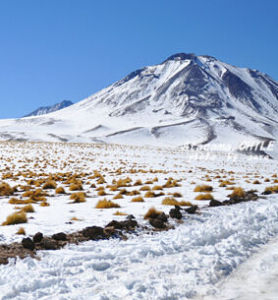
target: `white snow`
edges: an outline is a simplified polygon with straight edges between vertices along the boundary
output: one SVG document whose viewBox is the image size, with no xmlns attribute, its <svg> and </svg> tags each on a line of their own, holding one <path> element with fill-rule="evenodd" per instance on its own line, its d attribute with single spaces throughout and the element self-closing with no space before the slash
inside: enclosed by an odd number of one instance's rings
<svg viewBox="0 0 278 300">
<path fill-rule="evenodd" d="M 263 200 L 256 203 L 248 203 L 222 208 L 207 209 L 199 216 L 188 216 L 177 229 L 151 235 L 130 236 L 127 241 L 112 240 L 106 241 L 90 242 L 77 246 L 72 245 L 58 251 L 40 253 L 41 257 L 40 261 L 28 258 L 15 264 L 12 260 L 8 266 L 0 266 L 0 292 L 3 299 L 133 299 L 189 299 L 193 297 L 197 298 L 218 292 L 216 284 L 231 274 L 234 270 L 274 236 L 278 235 L 278 201 L 277 197 L 270 200 Z M 249 298 L 234 298 L 238 299 L 251 299 L 253 287 L 261 278 L 256 278 L 258 270 L 249 268 L 247 273 L 241 272 L 243 278 L 251 274 L 251 278 L 246 281 L 237 281 L 228 289 L 228 297 L 218 299 L 231 299 L 231 294 L 242 295 L 249 295 Z M 269 263 L 274 260 L 273 251 L 265 254 L 268 264 L 261 264 L 261 270 L 270 269 Z M 277 297 L 276 282 L 272 279 L 271 284 L 272 288 L 271 293 Z M 252 285 L 248 285 L 253 277 L 255 281 Z M 277 275 L 277 269 L 271 273 Z M 263 276 L 263 281 L 267 281 L 267 277 Z"/>
<path fill-rule="evenodd" d="M 34 204 L 35 213 L 28 215 L 28 223 L 1 227 L 0 242 L 18 241 L 22 238 L 14 233 L 23 225 L 27 234 L 32 236 L 35 232 L 40 231 L 48 235 L 61 231 L 70 232 L 92 225 L 99 225 L 103 226 L 113 219 L 121 220 L 126 217 L 112 215 L 116 210 L 134 214 L 139 223 L 149 226 L 143 215 L 152 206 L 167 213 L 171 207 L 162 205 L 161 201 L 169 193 L 180 192 L 183 197 L 175 199 L 189 201 L 202 207 L 199 215 L 184 215 L 183 223 L 170 220 L 175 229 L 164 232 L 147 234 L 139 229 L 136 235 L 130 234 L 127 241 L 115 239 L 100 241 L 92 241 L 77 245 L 70 245 L 59 251 L 42 251 L 38 253 L 40 259 L 10 260 L 9 265 L 0 265 L 0 291 L 1 299 L 135 299 L 203 299 L 230 299 L 230 295 L 235 295 L 235 299 L 247 299 L 251 295 L 266 295 L 265 299 L 278 296 L 274 283 L 277 274 L 276 251 L 278 232 L 278 195 L 272 195 L 258 201 L 214 208 L 208 208 L 208 201 L 193 200 L 198 193 L 192 191 L 197 184 L 208 184 L 214 187 L 212 195 L 220 201 L 225 200 L 231 191 L 219 186 L 219 179 L 233 180 L 236 186 L 241 186 L 246 190 L 257 189 L 259 194 L 268 186 L 274 185 L 278 166 L 277 161 L 257 159 L 240 155 L 218 153 L 215 157 L 210 153 L 168 148 L 109 145 L 42 143 L 0 143 L 1 156 L 1 174 L 14 173 L 27 169 L 36 173 L 47 163 L 43 169 L 45 173 L 68 172 L 87 172 L 89 177 L 95 169 L 103 174 L 108 185 L 115 179 L 130 177 L 133 182 L 138 179 L 145 181 L 157 177 L 157 181 L 149 186 L 163 185 L 169 176 L 179 180 L 179 187 L 162 190 L 167 194 L 157 198 L 146 198 L 144 203 L 132 203 L 130 195 L 115 201 L 122 206 L 118 209 L 99 210 L 94 207 L 98 200 L 104 198 L 97 195 L 97 191 L 84 183 L 84 190 L 88 195 L 86 203 L 68 204 L 70 195 L 58 196 L 51 192 L 47 199 L 50 207 L 44 207 Z M 0 220 L 3 221 L 8 214 L 14 210 L 14 205 L 8 204 L 9 197 L 1 197 L 0 202 Z M 18 176 L 18 179 L 5 179 L 12 185 L 22 183 L 29 178 Z M 72 224 L 65 224 L 74 216 L 80 219 Z M 111 200 L 115 193 L 109 192 L 106 198 Z M 265 271 L 265 276 L 257 277 L 261 270 Z M 254 179 L 260 180 L 261 184 L 253 184 Z M 131 168 L 145 172 L 130 172 Z M 122 175 L 115 171 L 122 167 Z M 128 190 L 140 189 L 132 185 Z M 246 283 L 241 278 L 251 277 Z M 254 278 L 254 285 L 247 285 Z M 270 181 L 264 182 L 267 177 Z"/>
</svg>

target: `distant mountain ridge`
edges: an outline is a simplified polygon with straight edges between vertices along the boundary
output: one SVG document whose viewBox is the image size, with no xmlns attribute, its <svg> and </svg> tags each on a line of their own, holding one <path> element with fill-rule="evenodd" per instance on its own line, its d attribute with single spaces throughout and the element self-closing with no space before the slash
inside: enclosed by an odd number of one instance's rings
<svg viewBox="0 0 278 300">
<path fill-rule="evenodd" d="M 221 61 L 211 56 L 180 53 L 171 56 L 162 62 L 156 65 L 144 67 L 131 73 L 122 79 L 85 99 L 61 110 L 44 115 L 31 118 L 0 120 L 0 139 L 7 140 L 28 140 L 82 142 L 94 142 L 168 146 L 192 145 L 193 146 L 225 144 L 238 149 L 243 142 L 248 144 L 261 143 L 266 144 L 278 140 L 278 82 L 261 72 L 253 69 L 236 67 Z"/>
<path fill-rule="evenodd" d="M 58 103 L 51 106 L 46 106 L 40 107 L 27 115 L 26 115 L 23 117 L 37 116 L 46 114 L 57 111 L 64 108 L 69 106 L 73 104 L 73 102 L 69 100 L 63 100 L 63 101 Z"/>
</svg>

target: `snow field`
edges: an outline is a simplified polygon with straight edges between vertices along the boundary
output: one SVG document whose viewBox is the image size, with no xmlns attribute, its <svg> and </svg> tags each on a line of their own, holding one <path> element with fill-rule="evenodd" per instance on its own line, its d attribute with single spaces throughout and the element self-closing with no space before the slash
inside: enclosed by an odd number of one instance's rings
<svg viewBox="0 0 278 300">
<path fill-rule="evenodd" d="M 195 215 L 184 215 L 183 222 L 170 221 L 176 228 L 170 231 L 148 234 L 140 231 L 135 235 L 129 235 L 127 242 L 116 239 L 105 241 L 93 241 L 78 245 L 69 245 L 64 249 L 56 251 L 43 251 L 39 253 L 40 259 L 10 260 L 9 264 L 0 266 L 0 291 L 1 299 L 154 299 L 203 299 L 220 295 L 223 280 L 227 280 L 231 274 L 236 274 L 238 267 L 250 258 L 270 241 L 278 236 L 278 195 L 271 195 L 257 201 L 222 207 L 208 208 L 208 201 L 193 200 L 199 194 L 193 191 L 197 185 L 206 184 L 213 187 L 212 194 L 216 200 L 225 201 L 233 186 L 240 186 L 246 190 L 257 189 L 260 194 L 266 187 L 276 185 L 277 162 L 266 160 L 251 160 L 244 156 L 239 155 L 227 161 L 227 155 L 218 153 L 217 160 L 204 159 L 206 155 L 170 148 L 105 145 L 49 143 L 23 143 L 8 142 L 0 144 L 1 155 L 0 170 L 5 182 L 11 185 L 26 185 L 31 178 L 36 179 L 59 173 L 73 172 L 77 174 L 87 173 L 78 178 L 83 181 L 83 190 L 87 195 L 85 203 L 68 204 L 71 191 L 65 181 L 56 181 L 66 189 L 67 195 L 56 195 L 54 190 L 48 190 L 47 202 L 51 205 L 43 208 L 38 203 L 34 203 L 35 213 L 28 215 L 28 223 L 1 227 L 1 243 L 21 240 L 22 237 L 15 234 L 19 227 L 23 227 L 28 235 L 32 235 L 38 231 L 48 235 L 61 231 L 70 232 L 89 226 L 96 225 L 103 226 L 113 219 L 123 220 L 126 216 L 114 216 L 115 211 L 119 211 L 134 215 L 140 224 L 150 225 L 142 217 L 151 206 L 168 213 L 171 207 L 160 204 L 164 198 L 176 192 L 182 194 L 181 198 L 175 197 L 179 201 L 183 200 L 199 205 L 201 212 Z M 135 180 L 142 179 L 143 185 L 152 188 L 157 185 L 163 186 L 171 176 L 180 185 L 172 188 L 163 187 L 164 196 L 153 198 L 145 198 L 145 191 L 140 193 L 146 202 L 138 203 L 131 202 L 132 196 L 126 196 L 122 199 L 114 200 L 114 196 L 119 191 L 111 192 L 107 186 L 115 180 L 131 178 L 131 186 L 125 187 L 128 191 L 139 190 L 141 186 L 134 186 Z M 3 196 L 0 200 L 0 218 L 1 224 L 17 205 L 9 204 L 9 197 Z M 96 203 L 105 197 L 119 204 L 120 208 L 99 210 L 95 208 Z M 88 179 L 96 170 L 102 175 L 107 183 L 97 184 L 98 178 Z M 102 185 L 109 195 L 99 197 L 96 189 Z M 235 184 L 219 187 L 224 180 Z M 269 264 L 276 258 L 270 250 Z M 227 291 L 233 287 L 233 281 L 225 286 Z M 24 199 L 20 191 L 14 196 Z M 72 217 L 80 219 L 69 224 Z M 24 177 L 30 170 L 33 175 Z M 96 188 L 90 187 L 93 182 Z"/>
</svg>

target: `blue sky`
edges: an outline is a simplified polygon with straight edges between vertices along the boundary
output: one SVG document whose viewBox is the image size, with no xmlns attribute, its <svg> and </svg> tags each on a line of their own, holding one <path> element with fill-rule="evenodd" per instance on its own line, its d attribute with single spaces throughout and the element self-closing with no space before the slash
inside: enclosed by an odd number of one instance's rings
<svg viewBox="0 0 278 300">
<path fill-rule="evenodd" d="M 112 83 L 138 68 L 148 65 L 159 63 L 174 53 L 181 52 L 212 55 L 219 59 L 234 65 L 258 69 L 278 80 L 278 1 L 274 0 L 153 0 L 104 0 L 100 1 L 88 0 L 0 0 L 0 99 L 1 105 L 0 118 L 19 117 L 43 105 L 50 105 L 68 99 L 77 102 Z"/>
</svg>

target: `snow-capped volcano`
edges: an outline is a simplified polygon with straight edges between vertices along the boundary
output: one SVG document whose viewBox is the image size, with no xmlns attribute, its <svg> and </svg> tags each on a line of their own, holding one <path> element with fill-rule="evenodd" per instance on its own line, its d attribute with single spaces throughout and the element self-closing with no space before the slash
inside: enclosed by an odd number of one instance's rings
<svg viewBox="0 0 278 300">
<path fill-rule="evenodd" d="M 130 74 L 121 80 L 82 101 L 56 112 L 42 116 L 0 121 L 0 135 L 2 139 L 77 141 L 91 142 L 96 141 L 137 144 L 180 145 L 188 144 L 197 145 L 211 143 L 226 143 L 237 146 L 242 142 L 266 142 L 278 139 L 278 83 L 265 74 L 251 69 L 235 67 L 220 61 L 210 56 L 197 56 L 193 54 L 180 53 L 171 56 L 163 62 L 157 65 L 145 67 Z"/>
</svg>

